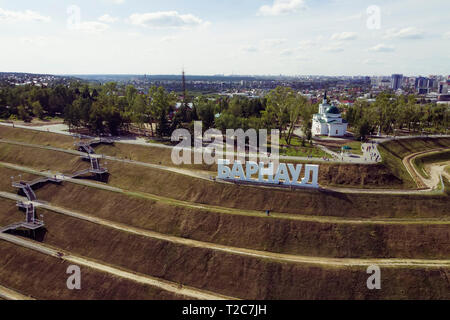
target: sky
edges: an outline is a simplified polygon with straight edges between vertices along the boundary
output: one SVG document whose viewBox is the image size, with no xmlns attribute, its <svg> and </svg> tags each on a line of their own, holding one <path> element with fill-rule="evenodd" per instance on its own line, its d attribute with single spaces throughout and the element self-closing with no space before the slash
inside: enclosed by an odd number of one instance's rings
<svg viewBox="0 0 450 320">
<path fill-rule="evenodd" d="M 388 75 L 395 73 L 407 75 L 450 75 L 450 1 L 446 0 L 240 0 L 43 0 L 0 0 L 0 72 L 21 72 L 63 74 L 179 74 L 184 67 L 187 74 L 204 75 L 224 74 L 255 75 Z"/>
</svg>

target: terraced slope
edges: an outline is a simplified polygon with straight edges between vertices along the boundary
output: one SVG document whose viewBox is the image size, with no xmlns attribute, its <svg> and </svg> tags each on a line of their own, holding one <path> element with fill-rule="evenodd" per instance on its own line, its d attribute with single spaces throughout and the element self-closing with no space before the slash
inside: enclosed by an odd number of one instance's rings
<svg viewBox="0 0 450 320">
<path fill-rule="evenodd" d="M 388 161 L 375 165 L 339 164 L 333 164 L 321 163 L 319 178 L 320 185 L 331 186 L 339 186 L 373 188 L 390 188 L 397 189 L 406 187 L 415 188 L 409 177 L 403 174 L 401 170 L 397 168 L 397 163 L 392 160 L 392 155 L 388 153 Z M 148 146 L 130 145 L 122 143 L 117 143 L 113 146 L 102 145 L 96 148 L 97 153 L 127 159 L 168 166 L 174 166 L 171 160 L 171 150 L 167 149 Z M 8 127 L 0 126 L 0 138 L 4 139 L 49 146 L 66 149 L 73 149 L 73 144 L 75 140 L 69 136 L 23 129 L 15 129 Z M 214 175 L 217 171 L 216 166 L 200 165 L 184 165 L 175 167 L 196 170 L 204 170 L 206 175 Z M 450 145 L 450 138 L 442 139 L 443 143 Z"/>
<path fill-rule="evenodd" d="M 145 299 L 199 298 L 292 299 L 449 299 L 450 247 L 449 197 L 444 194 L 414 194 L 408 195 L 362 194 L 316 191 L 292 191 L 223 184 L 155 168 L 109 160 L 107 165 L 111 175 L 104 183 L 83 179 L 64 181 L 61 186 L 47 184 L 36 190 L 38 214 L 44 214 L 46 227 L 32 242 L 23 231 L 0 236 L 0 258 L 4 252 L 8 260 L 0 260 L 0 285 L 22 294 L 41 299 L 66 298 L 120 299 L 124 296 Z M 0 226 L 22 217 L 13 200 L 21 199 L 10 185 L 11 177 L 21 174 L 27 180 L 36 176 L 50 174 L 46 170 L 70 173 L 86 166 L 76 154 L 0 143 L 0 205 Z M 65 288 L 65 267 L 67 263 L 79 264 L 93 274 L 88 280 L 89 288 L 98 288 L 97 279 L 107 282 L 100 291 L 94 290 L 75 296 L 70 293 L 59 293 Z M 33 280 L 24 280 L 29 271 L 28 262 L 53 273 L 53 277 L 43 277 L 38 285 L 49 289 L 41 292 L 27 288 Z M 382 268 L 382 291 L 371 291 L 366 288 L 367 267 L 374 264 Z M 269 217 L 263 213 L 266 208 L 273 210 Z M 64 253 L 63 259 L 56 259 L 57 252 Z M 51 281 L 59 283 L 59 288 L 49 285 Z M 11 252 L 20 253 L 14 258 Z"/>
</svg>

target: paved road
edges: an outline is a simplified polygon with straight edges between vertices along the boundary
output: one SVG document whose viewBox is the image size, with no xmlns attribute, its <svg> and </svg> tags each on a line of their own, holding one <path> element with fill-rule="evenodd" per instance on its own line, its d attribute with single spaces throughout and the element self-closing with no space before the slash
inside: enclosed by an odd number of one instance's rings
<svg viewBox="0 0 450 320">
<path fill-rule="evenodd" d="M 185 296 L 193 299 L 206 300 L 230 300 L 234 298 L 212 293 L 206 291 L 188 287 L 181 287 L 175 283 L 144 275 L 142 275 L 120 269 L 107 265 L 99 263 L 83 257 L 73 255 L 68 252 L 58 249 L 33 241 L 6 234 L 0 233 L 0 239 L 38 252 L 47 255 L 70 262 L 70 263 L 81 266 L 85 266 L 99 271 L 108 273 L 118 277 L 130 280 L 168 291 L 169 292 Z M 62 259 L 59 255 L 59 252 L 63 254 Z"/>
</svg>

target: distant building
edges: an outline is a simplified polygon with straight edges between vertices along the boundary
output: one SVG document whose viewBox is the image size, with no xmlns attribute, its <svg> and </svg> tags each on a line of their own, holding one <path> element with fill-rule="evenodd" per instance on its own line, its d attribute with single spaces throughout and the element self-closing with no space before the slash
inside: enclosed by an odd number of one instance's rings
<svg viewBox="0 0 450 320">
<path fill-rule="evenodd" d="M 315 136 L 344 137 L 347 131 L 348 123 L 342 119 L 341 114 L 339 110 L 336 106 L 328 104 L 327 99 L 326 92 L 323 101 L 319 108 L 319 113 L 313 116 L 312 131 L 312 135 Z"/>
<path fill-rule="evenodd" d="M 425 77 L 417 77 L 415 81 L 415 88 L 417 93 L 420 94 L 427 94 L 429 93 L 433 83 L 433 80 Z"/>
<path fill-rule="evenodd" d="M 402 88 L 403 76 L 404 75 L 398 74 L 394 74 L 392 75 L 391 84 L 391 89 L 393 89 L 395 91 Z"/>
<path fill-rule="evenodd" d="M 442 81 L 444 82 L 440 82 L 438 88 L 438 93 L 441 94 L 447 94 L 448 92 L 448 86 L 449 88 L 448 82 Z"/>
</svg>

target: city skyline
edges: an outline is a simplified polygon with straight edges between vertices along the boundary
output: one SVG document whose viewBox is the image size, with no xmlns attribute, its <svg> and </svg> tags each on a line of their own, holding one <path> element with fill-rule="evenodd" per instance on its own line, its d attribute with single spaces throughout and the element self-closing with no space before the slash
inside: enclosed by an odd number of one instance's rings
<svg viewBox="0 0 450 320">
<path fill-rule="evenodd" d="M 183 67 L 189 75 L 273 75 L 386 76 L 396 73 L 406 75 L 447 75 L 450 71 L 450 28 L 446 20 L 446 13 L 450 11 L 450 2 L 436 0 L 426 2 L 413 0 L 381 1 L 353 3 L 346 0 L 328 0 L 312 1 L 304 0 L 230 1 L 224 2 L 199 0 L 188 3 L 180 1 L 154 1 L 150 4 L 143 1 L 115 0 L 77 1 L 75 7 L 71 1 L 18 1 L 13 4 L 0 0 L 0 39 L 3 49 L 0 53 L 0 70 L 6 72 L 22 72 L 55 74 L 179 74 Z"/>
</svg>

